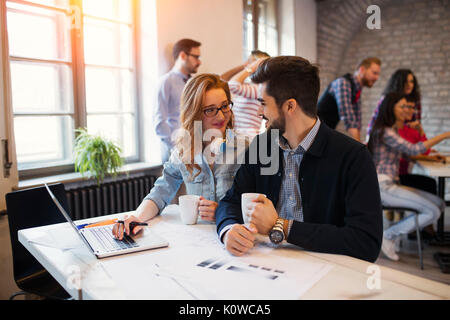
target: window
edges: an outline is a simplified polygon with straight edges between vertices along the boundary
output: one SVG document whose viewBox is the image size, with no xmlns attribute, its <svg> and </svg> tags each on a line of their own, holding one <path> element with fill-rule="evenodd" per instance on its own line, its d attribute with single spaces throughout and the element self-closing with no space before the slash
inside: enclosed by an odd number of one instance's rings
<svg viewBox="0 0 450 320">
<path fill-rule="evenodd" d="M 276 14 L 276 0 L 243 0 L 243 14 L 244 42 L 243 46 L 244 50 L 244 60 L 249 56 L 252 50 L 258 49 L 266 52 L 272 56 L 278 55 L 278 36 Z"/>
<path fill-rule="evenodd" d="M 99 134 L 118 143 L 122 147 L 123 155 L 128 162 L 139 160 L 138 139 L 138 126 L 135 18 L 136 0 L 7 0 L 7 29 L 8 33 L 14 127 L 19 173 L 21 177 L 43 173 L 59 173 L 73 170 L 72 157 L 74 138 L 74 128 L 87 127 L 90 133 Z"/>
</svg>

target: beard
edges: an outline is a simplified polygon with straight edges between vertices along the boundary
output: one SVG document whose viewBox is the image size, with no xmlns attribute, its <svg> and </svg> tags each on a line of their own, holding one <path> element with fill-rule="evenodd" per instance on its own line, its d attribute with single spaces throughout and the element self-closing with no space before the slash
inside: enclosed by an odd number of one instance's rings
<svg viewBox="0 0 450 320">
<path fill-rule="evenodd" d="M 197 73 L 199 66 L 199 64 L 195 65 L 187 64 L 186 63 L 185 68 L 188 72 L 189 74 L 193 74 Z"/>
<path fill-rule="evenodd" d="M 285 116 L 281 114 L 280 116 L 271 123 L 267 129 L 267 131 L 270 131 L 274 129 L 278 129 L 279 130 L 279 134 L 282 135 L 285 133 L 286 127 L 286 121 Z M 268 119 L 263 116 L 264 119 L 267 120 L 269 120 Z"/>
<path fill-rule="evenodd" d="M 371 81 L 369 80 L 365 77 L 363 77 L 361 81 L 362 81 L 362 85 L 366 87 L 370 88 L 374 85 L 375 81 Z"/>
</svg>

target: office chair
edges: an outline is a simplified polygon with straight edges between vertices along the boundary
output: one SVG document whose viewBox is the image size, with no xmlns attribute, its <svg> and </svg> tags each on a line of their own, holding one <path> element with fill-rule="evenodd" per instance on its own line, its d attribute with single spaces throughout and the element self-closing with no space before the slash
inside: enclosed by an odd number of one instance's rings
<svg viewBox="0 0 450 320">
<path fill-rule="evenodd" d="M 403 207 L 387 206 L 382 206 L 382 210 L 401 211 L 406 211 L 413 212 L 415 219 L 415 223 L 417 238 L 419 256 L 420 262 L 420 267 L 422 271 L 424 269 L 423 264 L 422 247 L 422 243 L 419 225 L 418 221 L 418 217 L 419 211 L 415 210 L 415 209 Z"/>
<path fill-rule="evenodd" d="M 19 295 L 31 293 L 42 297 L 46 299 L 55 299 L 59 300 L 71 298 L 70 296 L 33 256 L 28 251 L 18 240 L 18 230 L 64 222 L 66 221 L 54 204 L 45 187 L 40 187 L 17 191 L 6 194 L 5 198 L 6 202 L 10 233 L 13 261 L 14 279 L 18 287 L 22 290 L 12 295 L 10 300 Z M 68 210 L 67 198 L 63 184 L 58 183 L 49 187 L 65 209 Z"/>
</svg>

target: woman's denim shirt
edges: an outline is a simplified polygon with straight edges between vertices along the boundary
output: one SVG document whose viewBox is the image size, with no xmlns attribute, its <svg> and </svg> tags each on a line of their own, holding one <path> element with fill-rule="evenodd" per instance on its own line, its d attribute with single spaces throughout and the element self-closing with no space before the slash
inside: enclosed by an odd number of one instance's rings
<svg viewBox="0 0 450 320">
<path fill-rule="evenodd" d="M 158 207 L 160 213 L 172 201 L 183 182 L 185 183 L 187 194 L 203 196 L 205 198 L 212 201 L 219 202 L 232 185 L 236 173 L 243 161 L 246 146 L 248 146 L 248 141 L 243 145 L 237 146 L 236 137 L 235 133 L 227 134 L 227 141 L 220 146 L 221 151 L 217 154 L 216 159 L 220 159 L 223 161 L 217 160 L 214 164 L 212 170 L 203 154 L 199 154 L 194 157 L 195 161 L 201 168 L 201 172 L 197 175 L 198 169 L 194 169 L 191 176 L 185 165 L 181 161 L 178 150 L 173 151 L 168 161 L 164 164 L 162 176 L 158 178 L 150 192 L 144 199 L 147 200 L 153 200 Z"/>
</svg>

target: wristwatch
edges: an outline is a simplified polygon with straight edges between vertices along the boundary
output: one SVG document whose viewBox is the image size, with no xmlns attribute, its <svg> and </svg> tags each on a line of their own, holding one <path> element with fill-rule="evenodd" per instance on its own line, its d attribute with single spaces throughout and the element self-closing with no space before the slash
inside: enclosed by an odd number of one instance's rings
<svg viewBox="0 0 450 320">
<path fill-rule="evenodd" d="M 285 238 L 284 229 L 283 230 L 284 223 L 284 219 L 280 218 L 278 218 L 274 226 L 270 232 L 269 233 L 269 238 L 272 243 L 277 244 L 281 243 Z"/>
</svg>

